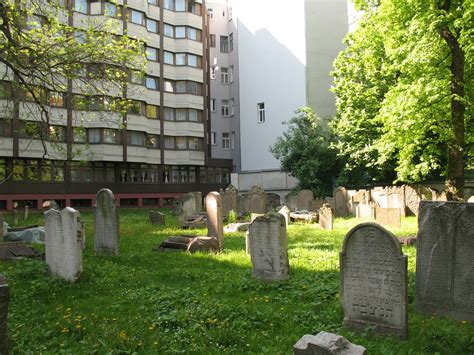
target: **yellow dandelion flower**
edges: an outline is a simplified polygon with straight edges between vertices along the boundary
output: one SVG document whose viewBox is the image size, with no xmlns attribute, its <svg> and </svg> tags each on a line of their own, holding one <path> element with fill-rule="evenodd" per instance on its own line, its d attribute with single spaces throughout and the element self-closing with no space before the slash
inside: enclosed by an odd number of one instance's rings
<svg viewBox="0 0 474 355">
<path fill-rule="evenodd" d="M 125 330 L 121 330 L 119 333 L 119 337 L 124 338 L 126 338 L 126 334 Z"/>
<path fill-rule="evenodd" d="M 78 323 L 76 326 L 76 329 L 80 329 L 81 327 L 80 323 L 79 325 Z"/>
<path fill-rule="evenodd" d="M 68 333 L 69 331 L 69 329 L 67 328 L 63 328 L 62 332 L 64 333 Z"/>
</svg>

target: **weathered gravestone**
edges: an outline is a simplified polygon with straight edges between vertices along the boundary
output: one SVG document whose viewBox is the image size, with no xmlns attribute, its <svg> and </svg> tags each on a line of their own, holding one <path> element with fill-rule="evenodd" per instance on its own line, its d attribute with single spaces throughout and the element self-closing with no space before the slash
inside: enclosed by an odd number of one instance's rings
<svg viewBox="0 0 474 355">
<path fill-rule="evenodd" d="M 401 212 L 400 208 L 389 208 L 375 207 L 375 218 L 376 222 L 382 225 L 397 227 L 401 227 Z"/>
<path fill-rule="evenodd" d="M 289 207 L 291 211 L 294 211 L 298 209 L 298 195 L 288 194 L 285 199 L 285 205 Z"/>
<path fill-rule="evenodd" d="M 18 212 L 15 208 L 12 212 L 12 216 L 13 226 L 17 226 L 18 224 Z"/>
<path fill-rule="evenodd" d="M 415 310 L 427 314 L 437 314 L 451 317 L 458 320 L 474 322 L 474 204 L 457 202 L 441 202 L 421 201 L 419 210 L 418 221 L 419 229 L 417 239 L 415 300 Z"/>
<path fill-rule="evenodd" d="M 266 213 L 266 196 L 264 191 L 261 187 L 255 186 L 253 186 L 247 195 L 249 200 L 249 207 L 248 212 L 257 213 Z"/>
<path fill-rule="evenodd" d="M 86 244 L 86 235 L 85 230 L 86 232 L 85 223 L 81 221 L 80 214 L 78 211 L 79 216 L 78 219 L 78 237 L 80 238 L 81 242 L 81 246 L 82 250 L 85 250 Z"/>
<path fill-rule="evenodd" d="M 201 194 L 201 199 L 198 193 L 190 192 L 185 194 L 181 198 L 181 209 L 180 220 L 182 223 L 188 221 L 189 217 L 197 215 L 202 210 L 199 208 L 202 198 Z"/>
<path fill-rule="evenodd" d="M 8 312 L 9 298 L 9 286 L 6 279 L 3 275 L 0 275 L 0 354 L 9 354 L 9 343 L 7 323 Z"/>
<path fill-rule="evenodd" d="M 356 217 L 359 219 L 375 219 L 375 207 L 372 203 L 368 204 L 361 204 L 363 203 L 356 205 Z"/>
<path fill-rule="evenodd" d="M 24 220 L 27 220 L 29 215 L 29 207 L 27 204 L 24 208 Z"/>
<path fill-rule="evenodd" d="M 237 202 L 238 196 L 238 192 L 236 188 L 231 185 L 225 189 L 225 191 L 220 192 L 222 203 L 223 217 L 227 217 L 230 211 L 232 210 L 235 212 L 239 211 L 238 210 L 238 200 Z"/>
<path fill-rule="evenodd" d="M 280 195 L 279 195 L 275 193 L 266 193 L 266 211 L 274 211 L 276 207 L 280 206 Z"/>
<path fill-rule="evenodd" d="M 335 215 L 338 217 L 345 217 L 349 215 L 348 201 L 347 190 L 343 187 L 338 187 L 333 191 L 334 203 Z"/>
<path fill-rule="evenodd" d="M 362 330 L 368 326 L 374 326 L 375 331 L 388 334 L 392 333 L 403 339 L 407 338 L 407 257 L 402 253 L 401 246 L 397 238 L 384 228 L 374 223 L 362 223 L 353 228 L 345 237 L 340 255 L 340 285 L 342 305 L 345 313 L 344 324 L 349 327 Z"/>
<path fill-rule="evenodd" d="M 105 253 L 118 255 L 119 233 L 119 216 L 117 208 L 115 204 L 115 197 L 111 190 L 107 189 L 100 189 L 96 196 L 96 204 L 94 208 L 94 227 L 95 249 L 96 253 Z"/>
<path fill-rule="evenodd" d="M 149 219 L 151 224 L 156 225 L 164 225 L 165 223 L 165 214 L 160 212 L 151 210 L 150 212 L 149 210 Z"/>
<path fill-rule="evenodd" d="M 80 221 L 80 216 L 79 212 L 69 207 L 67 207 L 61 211 L 51 209 L 45 212 L 45 256 L 46 262 L 52 275 L 61 277 L 66 280 L 74 282 L 79 276 L 82 271 L 82 241 L 79 232 L 79 228 L 78 221 Z"/>
<path fill-rule="evenodd" d="M 332 354 L 343 355 L 364 355 L 367 353 L 366 349 L 362 346 L 350 343 L 347 339 L 337 334 L 329 333 L 323 331 L 316 335 L 305 335 L 294 345 L 293 349 L 295 355 L 328 355 Z"/>
<path fill-rule="evenodd" d="M 278 212 L 279 213 L 283 215 L 285 219 L 286 224 L 288 227 L 290 220 L 290 214 L 291 212 L 289 208 L 285 205 L 283 206 L 282 206 Z"/>
<path fill-rule="evenodd" d="M 333 230 L 333 226 L 334 220 L 333 211 L 330 205 L 328 204 L 324 204 L 319 210 L 319 225 L 322 229 L 327 230 Z"/>
<path fill-rule="evenodd" d="M 208 230 L 208 237 L 213 237 L 218 239 L 219 249 L 223 251 L 224 245 L 223 216 L 222 215 L 222 204 L 221 197 L 219 193 L 214 191 L 209 193 L 206 197 L 207 222 Z"/>
<path fill-rule="evenodd" d="M 283 280 L 287 279 L 289 275 L 288 244 L 287 239 L 285 218 L 280 214 L 272 212 L 266 215 L 257 217 L 251 224 L 249 228 L 249 244 L 251 259 L 253 266 L 252 276 L 266 281 Z"/>
<path fill-rule="evenodd" d="M 300 190 L 297 197 L 298 198 L 297 203 L 297 209 L 300 210 L 305 210 L 310 211 L 312 207 L 312 202 L 314 198 L 313 192 L 310 190 Z"/>
</svg>

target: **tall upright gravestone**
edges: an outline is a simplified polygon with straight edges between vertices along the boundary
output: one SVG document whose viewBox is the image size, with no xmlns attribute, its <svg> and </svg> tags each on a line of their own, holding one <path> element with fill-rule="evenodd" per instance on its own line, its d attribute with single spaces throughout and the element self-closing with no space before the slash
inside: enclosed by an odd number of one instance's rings
<svg viewBox="0 0 474 355">
<path fill-rule="evenodd" d="M 319 210 L 319 225 L 322 229 L 327 230 L 333 230 L 333 226 L 334 220 L 333 211 L 330 205 L 328 204 L 324 204 Z"/>
<path fill-rule="evenodd" d="M 289 276 L 288 244 L 287 239 L 285 218 L 282 214 L 273 212 L 266 215 L 258 216 L 251 224 L 249 228 L 248 235 L 250 254 L 253 267 L 252 277 L 267 281 L 286 280 Z"/>
<path fill-rule="evenodd" d="M 441 202 L 421 201 L 419 208 L 418 222 L 419 228 L 417 239 L 415 300 L 415 310 L 427 314 L 438 314 L 451 317 L 455 319 L 474 322 L 474 204 L 457 202 Z"/>
<path fill-rule="evenodd" d="M 314 199 L 314 195 L 312 191 L 310 190 L 300 190 L 298 194 L 297 206 L 298 210 L 307 210 L 309 211 L 312 207 L 312 202 Z"/>
<path fill-rule="evenodd" d="M 207 222 L 208 230 L 208 237 L 215 237 L 218 241 L 220 251 L 224 249 L 224 245 L 223 216 L 222 215 L 222 204 L 221 197 L 219 193 L 214 191 L 209 193 L 206 197 Z"/>
<path fill-rule="evenodd" d="M 347 194 L 347 190 L 343 187 L 339 187 L 334 190 L 333 194 L 334 198 L 334 205 L 335 213 L 336 217 L 345 217 L 349 215 L 349 210 L 347 204 L 348 199 Z"/>
<path fill-rule="evenodd" d="M 0 275 L 0 354 L 8 354 L 9 344 L 8 332 L 7 323 L 8 312 L 9 298 L 9 286 L 6 279 L 3 275 Z"/>
<path fill-rule="evenodd" d="M 95 249 L 96 253 L 106 253 L 116 255 L 118 255 L 119 250 L 118 246 L 119 238 L 119 217 L 117 208 L 115 204 L 115 197 L 111 190 L 107 189 L 100 189 L 96 196 L 96 204 L 94 208 L 94 227 Z"/>
<path fill-rule="evenodd" d="M 374 326 L 377 332 L 396 335 L 403 339 L 407 339 L 407 257 L 403 255 L 399 241 L 392 233 L 375 223 L 362 223 L 353 228 L 345 237 L 340 255 L 340 291 L 343 309 L 345 313 L 344 324 L 349 327 L 362 330 L 368 326 Z"/>
<path fill-rule="evenodd" d="M 82 270 L 82 238 L 79 225 L 80 221 L 80 213 L 69 206 L 61 211 L 51 209 L 44 213 L 45 219 L 45 258 L 51 274 L 73 282 L 77 280 Z"/>
</svg>

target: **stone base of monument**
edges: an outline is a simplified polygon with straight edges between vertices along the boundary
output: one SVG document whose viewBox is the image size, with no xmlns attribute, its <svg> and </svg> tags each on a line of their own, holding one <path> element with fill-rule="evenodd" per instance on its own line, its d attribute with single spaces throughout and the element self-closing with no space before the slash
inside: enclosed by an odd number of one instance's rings
<svg viewBox="0 0 474 355">
<path fill-rule="evenodd" d="M 295 355 L 315 355 L 340 354 L 363 355 L 367 353 L 366 349 L 362 346 L 353 344 L 343 337 L 336 334 L 324 332 L 319 332 L 316 336 L 312 335 L 305 335 L 294 345 L 293 349 Z"/>
<path fill-rule="evenodd" d="M 182 223 L 182 228 L 185 229 L 203 228 L 207 227 L 207 217 L 204 213 L 204 215 L 196 215 L 188 217 L 187 220 Z"/>
<path fill-rule="evenodd" d="M 401 244 L 404 245 L 416 245 L 417 239 L 417 237 L 415 236 L 408 236 L 406 237 L 400 237 L 398 238 Z"/>
<path fill-rule="evenodd" d="M 309 212 L 307 211 L 297 211 L 295 212 L 291 212 L 290 215 L 290 220 L 293 221 L 302 221 L 308 223 L 317 223 L 319 219 L 319 217 L 318 213 Z"/>
<path fill-rule="evenodd" d="M 33 248 L 27 245 L 23 242 L 4 242 L 0 244 L 0 260 L 11 260 L 25 258 L 36 258 L 41 257 L 41 254 Z"/>
<path fill-rule="evenodd" d="M 197 236 L 187 235 L 185 236 L 173 236 L 163 241 L 159 246 L 154 248 L 154 250 L 159 251 L 187 251 L 191 253 L 200 252 L 219 252 L 219 246 L 217 238 L 204 236 Z"/>
<path fill-rule="evenodd" d="M 407 329 L 402 327 L 398 328 L 392 325 L 377 324 L 373 321 L 370 325 L 365 321 L 361 321 L 353 319 L 350 319 L 346 317 L 343 321 L 343 326 L 349 329 L 356 330 L 360 332 L 366 331 L 368 326 L 370 326 L 374 332 L 381 334 L 388 335 L 394 335 L 400 338 L 400 339 L 405 340 L 408 338 L 408 334 Z"/>
</svg>

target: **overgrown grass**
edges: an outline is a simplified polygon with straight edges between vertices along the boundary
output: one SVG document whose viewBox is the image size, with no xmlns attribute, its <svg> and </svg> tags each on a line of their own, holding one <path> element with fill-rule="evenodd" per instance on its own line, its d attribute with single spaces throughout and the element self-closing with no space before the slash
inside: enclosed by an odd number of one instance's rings
<svg viewBox="0 0 474 355">
<path fill-rule="evenodd" d="M 354 219 L 336 219 L 335 231 L 322 231 L 316 226 L 300 224 L 292 225 L 288 228 L 291 277 L 287 282 L 265 283 L 251 279 L 251 262 L 245 251 L 244 233 L 226 234 L 224 253 L 218 255 L 157 252 L 151 250 L 169 235 L 190 234 L 177 228 L 177 220 L 166 211 L 167 227 L 158 227 L 148 224 L 148 210 L 121 210 L 120 255 L 116 257 L 95 256 L 93 249 L 92 215 L 89 211 L 82 214 L 87 226 L 87 247 L 84 254 L 84 271 L 79 281 L 73 284 L 49 276 L 45 262 L 40 260 L 25 260 L 1 263 L 0 272 L 7 276 L 11 290 L 9 317 L 12 353 L 151 353 L 249 353 L 290 354 L 294 343 L 304 334 L 314 334 L 323 330 L 342 334 L 355 343 L 365 346 L 371 354 L 472 354 L 474 350 L 474 325 L 442 318 L 425 316 L 415 313 L 413 305 L 414 293 L 415 247 L 404 247 L 404 253 L 409 256 L 409 341 L 363 333 L 354 333 L 342 328 L 343 312 L 340 306 L 338 256 L 344 235 L 358 222 Z M 404 219 L 402 228 L 393 230 L 399 236 L 416 234 L 416 218 Z M 23 224 L 43 224 L 42 215 L 33 214 Z M 207 232 L 203 229 L 191 231 L 202 235 Z"/>
</svg>

